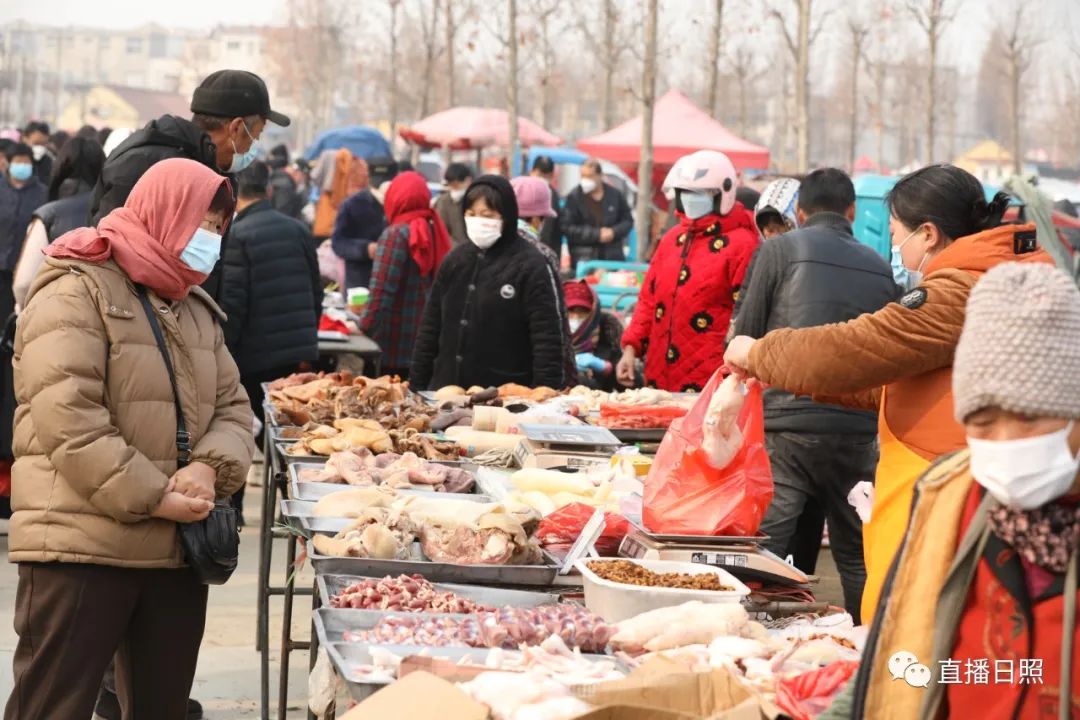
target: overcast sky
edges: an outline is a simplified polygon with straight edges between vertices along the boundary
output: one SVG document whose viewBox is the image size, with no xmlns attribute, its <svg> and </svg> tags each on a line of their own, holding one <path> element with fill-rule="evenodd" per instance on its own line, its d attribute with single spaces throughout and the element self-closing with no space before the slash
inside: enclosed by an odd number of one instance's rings
<svg viewBox="0 0 1080 720">
<path fill-rule="evenodd" d="M 283 3 L 272 0 L 234 0 L 230 2 L 219 0 L 185 0 L 181 2 L 152 0 L 0 0 L 0 23 L 20 18 L 36 23 L 119 28 L 132 27 L 151 22 L 167 26 L 192 28 L 211 27 L 217 24 L 266 24 L 281 19 Z"/>
</svg>

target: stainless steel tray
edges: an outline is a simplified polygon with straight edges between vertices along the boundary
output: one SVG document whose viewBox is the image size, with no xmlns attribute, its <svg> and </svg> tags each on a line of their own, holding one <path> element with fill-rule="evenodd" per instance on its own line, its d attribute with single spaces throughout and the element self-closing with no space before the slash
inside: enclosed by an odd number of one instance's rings
<svg viewBox="0 0 1080 720">
<path fill-rule="evenodd" d="M 533 607 L 559 603 L 559 597 L 555 594 L 477 586 L 446 584 L 435 584 L 436 590 L 452 592 L 462 597 L 493 607 Z M 331 599 L 353 584 L 372 578 L 366 576 L 346 575 L 318 575 L 316 580 L 324 610 L 331 610 L 348 614 L 371 613 L 385 614 L 385 611 L 378 611 L 347 609 L 335 609 L 330 607 Z"/>
<path fill-rule="evenodd" d="M 290 456 L 285 452 L 288 448 L 295 444 L 295 442 L 279 441 L 274 444 L 276 450 L 282 459 L 287 464 L 300 463 L 317 463 L 322 464 L 327 460 L 327 456 Z"/>
<path fill-rule="evenodd" d="M 356 486 L 340 483 L 302 482 L 298 478 L 301 471 L 312 469 L 320 469 L 325 465 L 325 461 L 312 463 L 300 462 L 294 462 L 288 464 L 289 487 L 290 497 L 299 500 L 309 500 L 316 501 L 326 495 Z M 473 473 L 475 478 L 477 467 L 474 463 L 463 463 L 451 461 L 430 461 L 436 464 L 453 465 Z M 409 488 L 400 491 L 408 494 L 421 493 L 428 494 L 437 493 L 429 486 L 413 485 Z M 472 492 L 459 495 L 478 495 L 478 484 L 474 481 Z M 460 494 L 449 494 L 453 496 Z"/>
<path fill-rule="evenodd" d="M 545 565 L 465 565 L 434 562 L 422 559 L 418 542 L 414 546 L 414 560 L 390 560 L 323 556 L 317 553 L 313 546 L 309 546 L 309 556 L 317 575 L 360 575 L 372 577 L 381 577 L 386 575 L 415 574 L 421 575 L 431 582 L 512 586 L 548 587 L 553 586 L 559 567 L 555 560 L 545 553 Z"/>
<path fill-rule="evenodd" d="M 270 425 L 269 428 L 272 440 L 276 443 L 280 442 L 289 443 L 294 442 L 296 438 L 291 438 L 286 435 L 289 433 L 296 432 L 300 430 L 299 426 L 287 425 L 289 426 L 282 426 Z"/>
<path fill-rule="evenodd" d="M 486 495 L 471 494 L 439 493 L 404 489 L 395 491 L 401 495 L 421 495 L 426 498 L 449 500 L 458 500 L 482 503 L 495 501 Z M 304 518 L 314 518 L 315 501 L 292 499 L 282 499 L 281 504 L 282 512 L 289 517 Z M 338 486 L 338 490 L 342 491 L 355 489 L 351 486 Z M 335 518 L 323 518 L 327 519 L 337 519 Z"/>
</svg>

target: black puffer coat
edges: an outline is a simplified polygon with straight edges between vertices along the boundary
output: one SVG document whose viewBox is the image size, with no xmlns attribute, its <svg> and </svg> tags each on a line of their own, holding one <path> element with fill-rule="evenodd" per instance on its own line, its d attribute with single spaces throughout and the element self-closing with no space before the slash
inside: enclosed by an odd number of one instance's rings
<svg viewBox="0 0 1080 720">
<path fill-rule="evenodd" d="M 473 183 L 490 185 L 499 193 L 503 210 L 503 236 L 485 252 L 470 242 L 455 248 L 445 259 L 437 274 L 425 311 L 413 357 L 411 380 L 414 388 L 437 388 L 448 385 L 498 386 L 506 383 L 561 388 L 564 384 L 562 323 L 559 311 L 559 283 L 539 249 L 517 235 L 517 202 L 508 180 L 498 176 L 483 176 Z"/>
<path fill-rule="evenodd" d="M 243 376 L 279 368 L 291 367 L 318 358 L 317 333 L 321 313 L 323 293 L 316 256 L 310 233 L 303 224 L 273 209 L 269 200 L 261 200 L 239 212 L 230 229 L 230 243 L 225 247 L 223 259 L 223 296 L 220 305 L 229 318 L 223 328 L 226 342 Z"/>
</svg>

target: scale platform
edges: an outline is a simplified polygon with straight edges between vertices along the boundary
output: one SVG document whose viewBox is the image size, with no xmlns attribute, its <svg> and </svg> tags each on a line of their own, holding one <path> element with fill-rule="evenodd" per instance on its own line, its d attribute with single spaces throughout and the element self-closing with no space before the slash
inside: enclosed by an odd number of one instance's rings
<svg viewBox="0 0 1080 720">
<path fill-rule="evenodd" d="M 722 568 L 744 581 L 748 580 L 785 586 L 809 588 L 811 578 L 758 544 L 765 537 L 723 537 L 651 535 L 638 527 L 633 527 L 620 544 L 619 556 L 635 559 L 663 560 L 704 564 Z"/>
</svg>

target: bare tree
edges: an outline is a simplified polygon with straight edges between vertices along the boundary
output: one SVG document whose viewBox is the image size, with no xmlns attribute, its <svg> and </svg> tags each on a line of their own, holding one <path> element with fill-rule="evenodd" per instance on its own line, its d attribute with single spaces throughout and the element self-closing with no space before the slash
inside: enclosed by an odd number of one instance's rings
<svg viewBox="0 0 1080 720">
<path fill-rule="evenodd" d="M 1026 15 L 1027 3 L 1013 0 L 1012 6 L 1003 14 L 999 21 L 1003 39 L 1003 56 L 1007 69 L 1009 107 L 1010 147 L 1013 157 L 1015 173 L 1019 175 L 1023 168 L 1024 154 L 1022 130 L 1021 85 L 1024 76 L 1031 66 L 1037 47 L 1044 42 L 1039 33 L 1033 31 Z"/>
<path fill-rule="evenodd" d="M 870 31 L 869 26 L 865 19 L 857 15 L 856 5 L 852 5 L 847 20 L 847 28 L 851 43 L 850 91 L 851 95 L 851 112 L 849 132 L 848 163 L 849 171 L 854 172 L 857 151 L 858 133 L 859 128 L 858 121 L 860 63 L 863 59 L 866 42 Z"/>
<path fill-rule="evenodd" d="M 439 20 L 441 6 L 438 1 L 426 0 L 418 0 L 418 12 L 424 62 L 423 67 L 424 75 L 421 83 L 422 91 L 419 115 L 424 118 L 430 113 L 431 101 L 431 93 L 433 86 L 431 80 L 434 74 L 436 60 L 442 53 L 437 41 L 437 27 Z M 448 51 L 452 53 L 452 49 L 448 47 Z"/>
<path fill-rule="evenodd" d="M 639 189 L 637 198 L 636 221 L 639 254 L 651 244 L 651 217 L 653 154 L 653 126 L 656 89 L 657 59 L 657 32 L 659 9 L 659 0 L 646 0 L 646 15 L 644 27 L 644 37 L 645 53 L 643 60 L 643 66 L 641 92 L 643 113 L 640 160 L 638 174 Z"/>
<path fill-rule="evenodd" d="M 796 12 L 796 27 L 794 33 L 788 28 L 785 14 L 778 8 L 772 7 L 770 14 L 777 22 L 781 30 L 782 37 L 792 57 L 795 67 L 795 116 L 797 167 L 798 173 L 805 173 L 809 170 L 810 156 L 809 110 L 809 68 L 811 47 L 824 26 L 824 16 L 815 30 L 811 30 L 812 0 L 789 0 Z"/>
<path fill-rule="evenodd" d="M 335 94 L 338 90 L 347 49 L 344 39 L 353 29 L 353 19 L 345 5 L 335 0 L 287 0 L 285 6 L 287 21 L 283 27 L 266 29 L 268 54 L 280 86 L 274 91 L 295 99 L 299 110 L 296 126 L 297 139 L 302 145 L 312 138 L 318 129 L 324 128 L 332 122 Z"/>
<path fill-rule="evenodd" d="M 738 126 L 740 136 L 746 137 L 749 131 L 749 117 L 748 112 L 751 89 L 756 82 L 761 72 L 758 66 L 756 53 L 745 44 L 741 43 L 728 52 L 728 64 L 733 75 L 738 89 Z"/>
<path fill-rule="evenodd" d="M 509 149 L 509 172 L 513 174 L 519 153 L 518 123 L 519 115 L 519 102 L 518 53 L 517 18 L 517 0 L 508 0 L 508 21 L 509 25 L 506 41 L 508 52 L 508 70 L 509 76 L 508 99 L 509 129 L 508 143 Z"/>
<path fill-rule="evenodd" d="M 445 46 L 447 55 L 446 64 L 447 88 L 447 107 L 455 107 L 457 100 L 457 70 L 456 66 L 457 36 L 465 19 L 469 17 L 475 10 L 472 0 L 445 0 L 444 15 Z M 424 82 L 431 82 L 430 77 L 424 78 Z"/>
<path fill-rule="evenodd" d="M 710 40 L 710 60 L 707 107 L 709 111 L 714 117 L 717 113 L 717 106 L 719 90 L 719 82 L 720 76 L 719 65 L 722 49 L 723 14 L 724 8 L 724 0 L 715 0 L 715 15 Z"/>
<path fill-rule="evenodd" d="M 390 11 L 390 47 L 389 70 L 390 83 L 389 92 L 389 106 L 390 142 L 394 144 L 397 134 L 399 106 L 399 97 L 397 55 L 398 32 L 397 34 L 398 16 L 401 0 L 387 0 Z"/>
<path fill-rule="evenodd" d="M 562 0 L 533 0 L 526 11 L 527 22 L 531 27 L 527 39 L 532 42 L 535 48 L 538 39 L 539 50 L 538 57 L 540 68 L 537 92 L 539 99 L 539 120 L 544 127 L 550 127 L 552 120 L 555 91 L 555 79 L 557 64 L 557 55 L 552 37 L 553 33 L 557 34 L 559 30 L 554 23 L 562 5 Z"/>
<path fill-rule="evenodd" d="M 926 156 L 923 161 L 930 164 L 935 158 L 935 146 L 937 90 L 937 64 L 940 41 L 946 26 L 954 19 L 961 0 L 907 0 L 906 7 L 918 25 L 926 35 L 928 43 L 926 91 L 926 121 L 924 147 Z"/>
<path fill-rule="evenodd" d="M 629 44 L 622 42 L 617 4 L 615 0 L 602 0 L 602 15 L 603 35 L 598 37 L 590 25 L 591 17 L 578 17 L 578 26 L 585 37 L 590 47 L 596 49 L 597 57 L 603 72 L 603 84 L 601 118 L 605 130 L 614 125 L 615 111 L 615 76 L 618 69 L 620 57 Z"/>
</svg>

